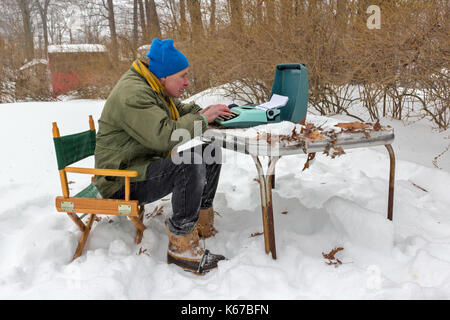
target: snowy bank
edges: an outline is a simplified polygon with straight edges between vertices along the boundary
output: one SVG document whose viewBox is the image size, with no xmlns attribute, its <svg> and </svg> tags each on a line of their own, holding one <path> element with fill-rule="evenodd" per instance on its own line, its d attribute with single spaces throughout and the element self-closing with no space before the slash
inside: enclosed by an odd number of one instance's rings
<svg viewBox="0 0 450 320">
<path fill-rule="evenodd" d="M 7 299 L 450 299 L 450 224 L 449 171 L 434 169 L 431 162 L 446 137 L 434 132 L 419 123 L 407 125 L 386 120 L 381 123 L 394 126 L 396 137 L 393 145 L 397 158 L 394 213 L 394 222 L 386 220 L 389 159 L 384 147 L 351 150 L 335 159 L 319 154 L 311 167 L 302 172 L 305 156 L 285 156 L 278 162 L 276 188 L 273 192 L 275 228 L 278 260 L 274 260 L 264 252 L 259 193 L 256 170 L 251 158 L 241 154 L 226 154 L 214 207 L 221 215 L 216 217 L 219 233 L 205 244 L 210 250 L 226 255 L 229 259 L 220 263 L 218 268 L 203 277 L 198 277 L 166 263 L 167 236 L 163 220 L 171 214 L 170 195 L 146 206 L 145 224 L 148 228 L 140 245 L 134 243 L 135 226 L 124 217 L 103 217 L 94 227 L 82 257 L 72 262 L 71 258 L 81 232 L 65 214 L 56 212 L 53 199 L 61 193 L 52 139 L 51 122 L 57 121 L 62 135 L 87 129 L 89 113 L 98 121 L 104 101 L 75 100 L 60 102 L 45 102 L 0 104 L 0 115 L 4 121 L 0 130 L 3 154 L 0 161 L 0 298 Z M 69 174 L 71 192 L 77 192 L 91 178 Z M 198 101 L 203 107 L 211 103 L 231 103 L 219 96 L 206 95 Z M 331 264 L 322 255 L 340 247 L 344 249 L 335 254 L 341 263 Z M 79 165 L 93 166 L 92 158 Z M 160 209 L 163 214 L 152 216 Z"/>
</svg>

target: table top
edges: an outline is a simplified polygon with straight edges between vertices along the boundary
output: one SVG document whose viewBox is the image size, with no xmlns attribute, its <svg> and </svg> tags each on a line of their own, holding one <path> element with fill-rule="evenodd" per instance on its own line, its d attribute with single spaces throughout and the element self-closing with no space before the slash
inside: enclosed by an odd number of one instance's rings
<svg viewBox="0 0 450 320">
<path fill-rule="evenodd" d="M 211 127 L 199 138 L 203 141 L 219 144 L 224 148 L 247 154 L 259 156 L 278 156 L 303 153 L 324 152 L 333 157 L 344 153 L 345 149 L 368 147 L 391 144 L 394 139 L 394 130 L 389 126 L 383 126 L 378 123 L 344 122 L 321 116 L 308 116 L 305 125 L 291 123 L 287 121 L 242 129 L 232 129 Z"/>
</svg>

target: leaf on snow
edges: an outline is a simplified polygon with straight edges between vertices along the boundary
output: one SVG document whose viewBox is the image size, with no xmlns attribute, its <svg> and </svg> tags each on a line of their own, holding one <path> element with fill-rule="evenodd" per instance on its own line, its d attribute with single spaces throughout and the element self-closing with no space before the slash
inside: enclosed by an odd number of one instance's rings
<svg viewBox="0 0 450 320">
<path fill-rule="evenodd" d="M 302 170 L 302 172 L 310 167 L 310 161 L 311 161 L 315 158 L 315 154 L 317 153 L 309 153 L 307 159 L 307 161 L 306 161 L 304 166 Z"/>
<path fill-rule="evenodd" d="M 337 253 L 345 248 L 339 247 L 337 248 L 335 248 L 328 253 L 323 253 L 322 251 L 322 254 L 324 258 L 329 260 L 328 262 L 324 262 L 328 265 L 333 265 L 337 266 L 343 263 L 337 258 L 335 258 L 336 253 Z"/>
<path fill-rule="evenodd" d="M 264 234 L 264 232 L 255 232 L 257 233 L 252 233 L 250 236 L 250 237 L 254 237 L 259 236 Z"/>
<path fill-rule="evenodd" d="M 149 213 L 144 216 L 147 218 L 147 219 L 153 217 L 161 215 L 163 212 L 164 205 L 160 206 L 156 206 L 153 211 L 152 213 Z"/>
</svg>

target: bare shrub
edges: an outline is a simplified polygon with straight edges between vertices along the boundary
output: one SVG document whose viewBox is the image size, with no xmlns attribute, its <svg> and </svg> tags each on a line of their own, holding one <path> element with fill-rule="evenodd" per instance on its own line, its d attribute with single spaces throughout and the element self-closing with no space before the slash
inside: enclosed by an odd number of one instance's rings
<svg viewBox="0 0 450 320">
<path fill-rule="evenodd" d="M 271 89 L 276 65 L 282 63 L 305 63 L 309 74 L 309 109 L 324 115 L 345 114 L 364 120 L 374 120 L 387 115 L 395 119 L 426 118 L 442 131 L 449 127 L 450 13 L 450 2 L 443 0 L 423 1 L 419 0 L 365 1 L 323 0 L 305 1 L 275 0 L 221 1 L 157 2 L 162 38 L 175 38 L 175 44 L 189 59 L 191 66 L 191 86 L 187 94 L 194 94 L 208 88 L 224 85 L 225 93 L 245 103 L 259 103 L 268 100 Z M 84 82 L 75 90 L 77 96 L 87 98 L 106 98 L 109 92 L 134 59 L 139 40 L 150 43 L 142 6 L 135 7 L 141 15 L 126 13 L 126 5 L 116 12 L 116 19 L 133 25 L 133 31 L 124 24 L 117 28 L 117 42 L 109 37 L 102 38 L 98 29 L 94 42 L 106 44 L 117 57 L 104 59 L 104 71 L 95 71 L 95 65 L 84 59 L 67 59 L 67 69 L 74 63 L 84 69 Z M 15 74 L 23 63 L 23 38 L 17 14 L 8 19 L 12 34 L 0 41 L 0 62 Z M 366 10 L 369 5 L 379 5 L 381 12 L 381 29 L 369 29 L 366 24 L 368 16 Z M 352 107 L 362 104 L 367 114 L 352 114 Z M 0 77 L 6 78 L 5 72 L 0 70 Z M 86 25 L 86 36 L 92 26 Z M 30 83 L 29 89 L 36 87 Z"/>
</svg>

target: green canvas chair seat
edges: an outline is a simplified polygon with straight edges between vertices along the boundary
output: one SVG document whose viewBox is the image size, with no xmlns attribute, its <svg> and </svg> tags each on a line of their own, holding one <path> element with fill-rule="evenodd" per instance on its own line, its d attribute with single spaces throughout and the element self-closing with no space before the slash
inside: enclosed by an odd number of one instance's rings
<svg viewBox="0 0 450 320">
<path fill-rule="evenodd" d="M 99 191 L 93 182 L 85 188 L 74 196 L 76 198 L 91 198 L 102 199 L 102 197 Z"/>
</svg>

